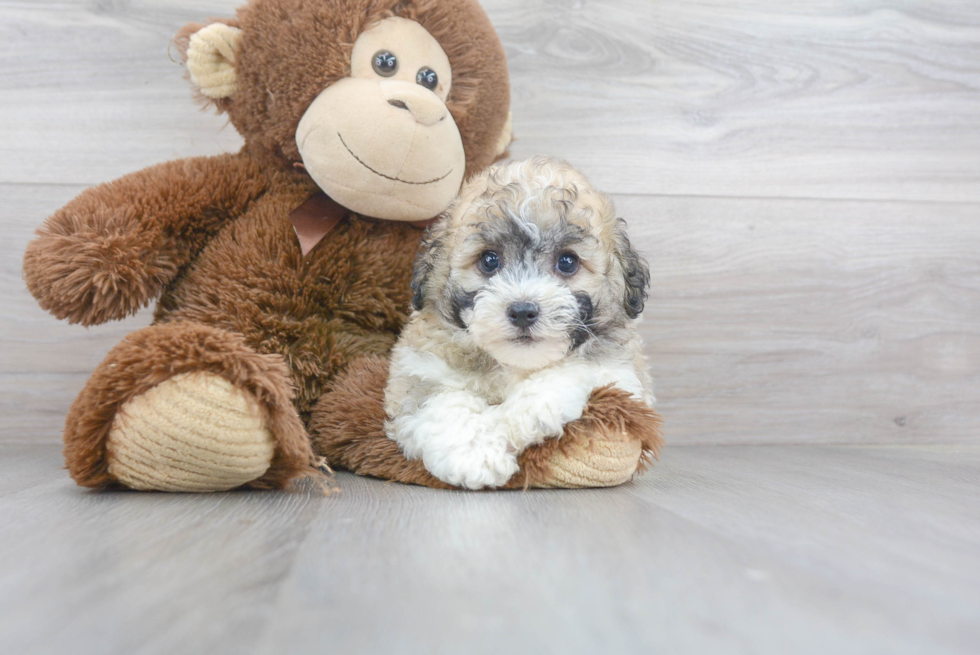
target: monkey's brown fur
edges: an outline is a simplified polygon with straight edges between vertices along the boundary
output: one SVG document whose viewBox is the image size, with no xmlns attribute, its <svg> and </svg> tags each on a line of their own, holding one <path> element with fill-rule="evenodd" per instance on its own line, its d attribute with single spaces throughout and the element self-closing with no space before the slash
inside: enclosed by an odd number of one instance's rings
<svg viewBox="0 0 980 655">
<path fill-rule="evenodd" d="M 238 154 L 170 161 L 85 191 L 44 223 L 24 255 L 24 277 L 39 305 L 59 318 L 87 326 L 124 318 L 159 298 L 153 325 L 129 336 L 105 358 L 73 405 L 65 423 L 65 455 L 70 473 L 80 486 L 101 487 L 114 483 L 107 466 L 107 436 L 119 407 L 176 374 L 204 371 L 222 376 L 256 401 L 278 446 L 270 470 L 249 487 L 280 487 L 310 468 L 315 450 L 331 462 L 368 475 L 438 486 L 416 462 L 407 462 L 380 428 L 385 358 L 408 314 L 412 263 L 422 232 L 404 223 L 375 220 L 350 213 L 304 258 L 288 214 L 320 190 L 302 168 L 295 138 L 298 121 L 319 92 L 348 73 L 351 45 L 364 27 L 393 14 L 418 21 L 438 40 L 452 63 L 453 81 L 447 104 L 458 126 L 465 150 L 467 176 L 492 163 L 508 111 L 509 91 L 505 58 L 499 39 L 476 0 L 254 0 L 227 23 L 244 29 L 238 59 L 238 88 L 233 100 L 214 101 L 246 140 Z M 616 397 L 592 407 L 580 427 L 569 426 L 564 442 L 585 437 L 589 421 L 608 421 L 634 431 L 650 452 L 658 446 L 656 417 Z M 563 443 L 552 442 L 524 455 L 526 470 L 512 484 L 523 487 L 544 475 L 538 462 Z M 183 53 L 196 24 L 179 33 L 176 42 Z M 340 414 L 357 427 L 354 436 L 337 421 Z M 351 361 L 373 355 L 373 364 L 351 365 Z"/>
</svg>

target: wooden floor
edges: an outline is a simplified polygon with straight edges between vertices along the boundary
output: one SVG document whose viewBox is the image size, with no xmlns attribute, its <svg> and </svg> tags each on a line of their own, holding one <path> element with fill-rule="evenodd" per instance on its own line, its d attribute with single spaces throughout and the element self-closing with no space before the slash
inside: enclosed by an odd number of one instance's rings
<svg viewBox="0 0 980 655">
<path fill-rule="evenodd" d="M 980 653 L 980 13 L 974 0 L 832 0 L 821 2 L 698 0 L 483 0 L 506 45 L 511 69 L 516 157 L 544 154 L 565 157 L 613 195 L 652 271 L 653 288 L 643 328 L 670 445 L 650 475 L 616 490 L 469 494 L 427 491 L 339 475 L 340 495 L 242 493 L 196 496 L 84 492 L 60 469 L 59 434 L 68 406 L 106 352 L 150 315 L 89 329 L 67 326 L 39 310 L 20 279 L 21 255 L 36 225 L 86 187 L 168 159 L 236 150 L 242 141 L 224 119 L 197 110 L 167 43 L 183 22 L 230 15 L 240 0 L 0 0 L 0 535 L 0 653 L 175 653 L 359 652 Z"/>
<path fill-rule="evenodd" d="M 80 492 L 58 468 L 58 448 L 45 445 L 9 445 L 0 447 L 0 651 L 7 653 L 573 653 L 976 653 L 980 638 L 980 448 L 973 446 L 678 446 L 653 473 L 618 489 L 571 492 L 441 492 L 340 475 L 341 493 L 324 498 L 306 492 L 193 495 Z"/>
</svg>

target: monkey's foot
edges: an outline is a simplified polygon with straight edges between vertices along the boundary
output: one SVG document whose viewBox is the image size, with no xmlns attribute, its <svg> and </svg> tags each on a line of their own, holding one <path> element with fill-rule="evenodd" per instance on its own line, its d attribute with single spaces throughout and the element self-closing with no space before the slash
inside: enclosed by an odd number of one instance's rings
<svg viewBox="0 0 980 655">
<path fill-rule="evenodd" d="M 178 375 L 133 398 L 120 407 L 107 437 L 108 473 L 119 482 L 133 489 L 192 492 L 228 490 L 246 484 L 264 475 L 271 465 L 276 443 L 254 398 L 214 373 L 196 372 Z"/>
<path fill-rule="evenodd" d="M 221 491 L 245 485 L 255 488 L 282 488 L 298 476 L 313 474 L 313 455 L 307 434 L 293 403 L 289 372 L 281 356 L 257 353 L 245 344 L 243 336 L 187 321 L 149 326 L 132 334 L 109 353 L 75 401 L 65 424 L 65 458 L 70 473 L 79 485 L 99 488 L 119 484 L 135 489 L 169 491 Z"/>
</svg>

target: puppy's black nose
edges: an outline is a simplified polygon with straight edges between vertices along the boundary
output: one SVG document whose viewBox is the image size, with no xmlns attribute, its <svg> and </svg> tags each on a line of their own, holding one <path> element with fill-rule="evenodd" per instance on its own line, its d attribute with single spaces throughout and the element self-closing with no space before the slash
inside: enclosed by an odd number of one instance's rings
<svg viewBox="0 0 980 655">
<path fill-rule="evenodd" d="M 511 322 L 516 326 L 522 328 L 526 328 L 531 326 L 537 321 L 539 313 L 538 307 L 535 303 L 527 302 L 518 302 L 510 305 L 508 309 L 508 316 Z"/>
</svg>

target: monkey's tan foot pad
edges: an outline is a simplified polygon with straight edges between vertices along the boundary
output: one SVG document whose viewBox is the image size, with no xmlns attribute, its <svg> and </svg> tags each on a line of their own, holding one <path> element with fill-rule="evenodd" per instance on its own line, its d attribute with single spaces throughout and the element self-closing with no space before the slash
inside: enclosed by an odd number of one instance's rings
<svg viewBox="0 0 980 655">
<path fill-rule="evenodd" d="M 219 375 L 206 372 L 193 372 L 176 375 L 125 402 L 116 414 L 107 438 L 108 472 L 119 482 L 133 489 L 184 492 L 223 491 L 244 485 L 264 475 L 272 463 L 277 444 L 267 425 L 259 405 L 252 396 Z"/>
<path fill-rule="evenodd" d="M 591 440 L 577 443 L 566 452 L 558 451 L 548 460 L 547 474 L 535 482 L 534 486 L 545 488 L 580 488 L 617 486 L 629 481 L 636 473 L 643 456 L 643 446 L 638 440 L 620 441 Z"/>
</svg>

